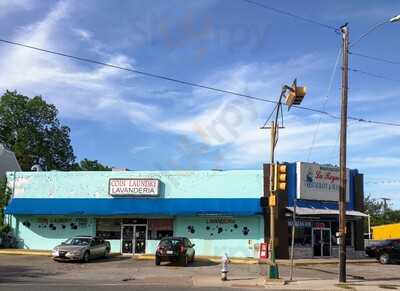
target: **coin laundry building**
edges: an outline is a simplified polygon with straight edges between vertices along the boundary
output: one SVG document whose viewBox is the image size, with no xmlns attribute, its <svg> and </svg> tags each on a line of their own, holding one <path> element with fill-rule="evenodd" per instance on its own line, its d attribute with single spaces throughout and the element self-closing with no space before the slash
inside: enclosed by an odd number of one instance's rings
<svg viewBox="0 0 400 291">
<path fill-rule="evenodd" d="M 260 243 L 268 240 L 268 212 L 263 197 L 268 195 L 265 182 L 268 178 L 268 170 L 233 170 L 229 171 L 120 171 L 98 172 L 11 172 L 7 174 L 8 186 L 14 194 L 6 209 L 6 222 L 10 224 L 21 248 L 36 249 L 50 249 L 70 237 L 78 235 L 96 235 L 111 241 L 112 251 L 127 254 L 153 254 L 159 240 L 166 236 L 186 236 L 195 244 L 196 255 L 220 256 L 226 252 L 233 257 L 257 257 Z M 335 256 L 335 242 L 333 237 L 337 227 L 337 204 L 332 197 L 330 201 L 320 200 L 332 195 L 320 191 L 327 182 L 333 190 L 338 181 L 331 177 L 325 181 L 313 176 L 317 170 L 311 167 L 304 177 L 304 163 L 288 163 L 288 191 L 279 199 L 278 212 L 278 257 L 288 257 L 293 207 L 295 200 L 297 217 L 296 221 L 295 250 L 299 257 Z M 355 169 L 349 172 L 348 215 L 348 247 L 355 251 L 362 249 L 359 232 L 363 222 L 361 205 L 362 187 L 355 182 L 361 176 Z M 312 194 L 298 185 L 298 179 L 308 178 L 308 183 L 320 196 Z M 334 169 L 329 173 L 334 176 Z M 316 164 L 306 164 L 316 167 Z"/>
</svg>

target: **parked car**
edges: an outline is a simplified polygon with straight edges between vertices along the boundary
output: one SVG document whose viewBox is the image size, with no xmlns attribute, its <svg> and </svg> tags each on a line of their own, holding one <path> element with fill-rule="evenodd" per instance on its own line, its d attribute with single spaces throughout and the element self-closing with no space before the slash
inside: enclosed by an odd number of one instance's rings
<svg viewBox="0 0 400 291">
<path fill-rule="evenodd" d="M 77 261 L 88 262 L 90 258 L 106 257 L 110 254 L 111 247 L 109 242 L 97 237 L 87 236 L 78 236 L 69 239 L 54 248 L 52 254 L 53 259 L 59 261 Z"/>
<path fill-rule="evenodd" d="M 185 266 L 189 263 L 194 261 L 195 257 L 195 253 L 194 246 L 188 238 L 182 237 L 169 237 L 167 238 L 163 238 L 159 243 L 156 251 L 155 258 L 155 264 L 159 266 L 161 262 L 166 261 L 173 262 L 177 262 Z"/>
<path fill-rule="evenodd" d="M 377 242 L 376 242 L 365 248 L 365 251 L 368 256 L 377 258 L 378 259 L 380 263 L 385 264 L 396 261 L 400 261 L 400 239 L 387 239 L 389 240 L 384 240 Z"/>
</svg>

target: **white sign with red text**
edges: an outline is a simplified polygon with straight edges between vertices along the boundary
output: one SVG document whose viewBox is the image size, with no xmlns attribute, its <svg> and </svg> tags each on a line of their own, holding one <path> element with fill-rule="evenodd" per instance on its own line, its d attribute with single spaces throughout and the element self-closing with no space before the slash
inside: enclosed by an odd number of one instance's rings
<svg viewBox="0 0 400 291">
<path fill-rule="evenodd" d="M 138 179 L 122 178 L 120 179 L 109 179 L 109 195 L 114 196 L 159 196 L 159 179 Z"/>
<path fill-rule="evenodd" d="M 326 165 L 321 165 L 314 163 L 297 162 L 297 198 L 300 199 L 319 200 L 326 201 L 339 201 L 339 168 L 337 167 Z M 349 201 L 349 171 L 347 168 L 346 173 L 347 180 L 346 189 L 346 200 Z"/>
</svg>

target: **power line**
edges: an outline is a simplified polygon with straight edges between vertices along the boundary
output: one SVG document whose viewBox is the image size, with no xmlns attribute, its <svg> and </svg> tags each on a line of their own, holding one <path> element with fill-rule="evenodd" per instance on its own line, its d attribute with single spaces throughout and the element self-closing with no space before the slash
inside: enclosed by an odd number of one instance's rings
<svg viewBox="0 0 400 291">
<path fill-rule="evenodd" d="M 372 73 L 358 69 L 353 68 L 349 68 L 349 71 L 358 73 L 372 77 L 386 80 L 396 82 L 400 82 L 400 79 L 396 79 L 381 75 L 373 73 Z"/>
<path fill-rule="evenodd" d="M 248 3 L 249 3 L 253 5 L 258 6 L 276 13 L 284 15 L 310 23 L 316 25 L 333 30 L 337 33 L 339 33 L 339 29 L 333 26 L 316 21 L 312 19 L 301 16 L 285 10 L 279 9 L 269 6 L 265 4 L 250 0 L 241 0 Z"/>
<path fill-rule="evenodd" d="M 359 53 L 353 52 L 349 52 L 349 54 L 365 58 L 380 62 L 392 64 L 396 65 L 400 65 L 400 62 L 398 61 L 394 61 L 381 58 L 373 56 L 371 56 Z"/>
<path fill-rule="evenodd" d="M 324 102 L 323 101 L 323 105 L 322 110 L 325 110 L 327 103 L 329 99 L 330 92 L 333 84 L 334 77 L 336 73 L 337 65 L 338 67 L 339 60 L 341 53 L 341 48 L 339 48 L 338 54 L 333 68 L 332 71 L 327 90 Z M 310 159 L 310 157 L 312 153 L 315 143 L 319 129 L 322 118 L 322 116 L 320 116 L 315 130 L 313 136 L 311 145 L 309 149 L 307 160 L 308 162 Z"/>
<path fill-rule="evenodd" d="M 392 180 L 388 180 L 372 181 L 366 181 L 365 184 L 396 184 L 400 183 L 400 180 L 396 180 L 394 179 Z"/>
<path fill-rule="evenodd" d="M 6 40 L 0 38 L 0 42 L 30 49 L 37 51 L 68 58 L 83 62 L 95 64 L 122 70 L 146 76 L 148 77 L 160 79 L 177 83 L 189 86 L 196 87 L 222 93 L 234 95 L 240 97 L 258 101 L 276 104 L 279 102 L 271 100 L 240 93 L 228 90 L 218 88 L 192 82 L 180 80 L 175 78 L 165 76 L 120 66 L 95 60 L 71 55 L 64 53 L 58 52 L 37 47 L 21 43 Z M 335 119 L 340 119 L 340 117 L 326 111 L 302 106 L 296 105 L 291 107 L 328 116 Z M 400 127 L 400 123 L 388 122 L 369 120 L 361 118 L 348 116 L 348 119 L 374 124 L 396 126 Z"/>
</svg>

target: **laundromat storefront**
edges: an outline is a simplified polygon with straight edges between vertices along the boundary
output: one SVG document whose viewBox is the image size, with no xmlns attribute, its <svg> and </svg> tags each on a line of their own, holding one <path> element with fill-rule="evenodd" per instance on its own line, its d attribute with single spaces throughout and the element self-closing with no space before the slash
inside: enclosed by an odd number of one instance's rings
<svg viewBox="0 0 400 291">
<path fill-rule="evenodd" d="M 137 172 L 21 172 L 8 174 L 8 182 L 13 192 L 13 198 L 6 209 L 7 219 L 20 243 L 20 248 L 39 249 L 50 249 L 70 237 L 80 235 L 95 235 L 110 241 L 113 252 L 129 254 L 154 253 L 160 239 L 169 236 L 186 236 L 196 244 L 196 255 L 220 255 L 226 252 L 235 257 L 256 257 L 258 244 L 263 241 L 264 228 L 259 199 L 262 192 L 262 171 L 243 171 Z"/>
</svg>

